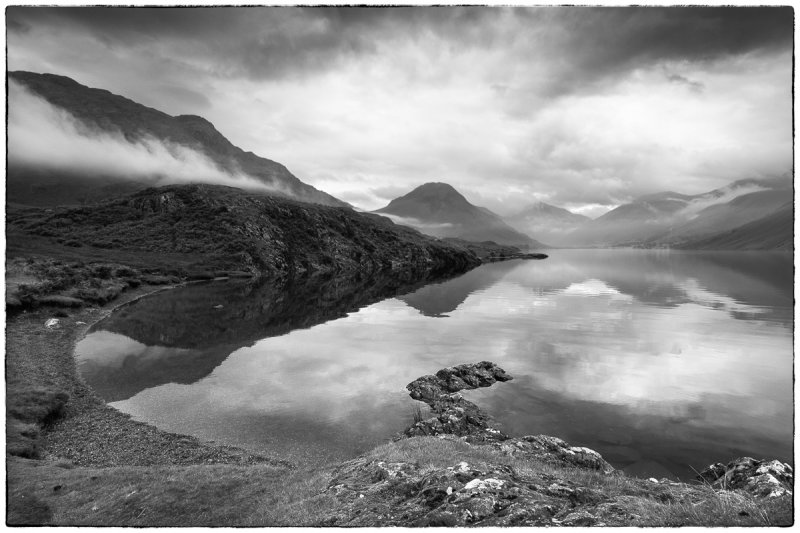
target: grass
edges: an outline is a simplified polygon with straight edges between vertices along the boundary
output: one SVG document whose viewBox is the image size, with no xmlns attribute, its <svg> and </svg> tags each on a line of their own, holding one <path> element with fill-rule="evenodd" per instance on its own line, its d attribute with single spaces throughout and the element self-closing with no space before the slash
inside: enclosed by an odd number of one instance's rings
<svg viewBox="0 0 800 533">
<path fill-rule="evenodd" d="M 106 526 L 113 525 L 142 526 L 246 526 L 305 525 L 321 521 L 333 502 L 319 495 L 327 486 L 329 475 L 323 471 L 309 471 L 297 472 L 264 465 L 246 466 L 216 465 L 157 467 L 80 468 L 65 464 L 58 465 L 13 458 L 8 464 L 9 494 L 8 524 L 12 525 L 43 524 Z"/>
<path fill-rule="evenodd" d="M 414 406 L 412 411 L 413 421 L 414 424 L 418 423 L 426 419 L 425 415 L 423 415 L 422 407 L 417 402 Z"/>
</svg>

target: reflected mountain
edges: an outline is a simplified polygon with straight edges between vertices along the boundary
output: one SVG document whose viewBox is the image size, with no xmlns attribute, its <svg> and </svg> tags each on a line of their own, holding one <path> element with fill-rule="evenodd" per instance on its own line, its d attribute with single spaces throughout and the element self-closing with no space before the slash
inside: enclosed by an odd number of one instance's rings
<svg viewBox="0 0 800 533">
<path fill-rule="evenodd" d="M 397 298 L 429 317 L 447 317 L 449 313 L 455 310 L 472 294 L 486 289 L 501 280 L 506 274 L 519 266 L 520 260 L 487 264 L 451 280 L 441 283 L 427 285 L 412 293 Z"/>
<path fill-rule="evenodd" d="M 194 284 L 158 293 L 124 306 L 94 326 L 87 337 L 76 345 L 76 355 L 82 377 L 108 402 L 124 400 L 145 389 L 167 383 L 191 384 L 207 376 L 234 351 L 268 337 L 272 337 L 337 319 L 380 300 L 413 291 L 439 278 L 416 278 L 410 274 L 379 277 L 316 277 L 277 283 L 273 280 L 251 281 L 228 281 Z"/>
<path fill-rule="evenodd" d="M 706 307 L 725 308 L 735 317 L 752 318 L 752 311 L 782 322 L 793 320 L 793 256 L 784 252 L 687 252 L 624 250 L 615 250 L 612 254 L 602 250 L 561 250 L 550 254 L 548 262 L 535 270 L 512 270 L 505 278 L 541 294 L 543 290 L 552 295 L 573 284 L 595 279 L 645 304 L 663 308 L 671 308 L 692 302 Z"/>
</svg>

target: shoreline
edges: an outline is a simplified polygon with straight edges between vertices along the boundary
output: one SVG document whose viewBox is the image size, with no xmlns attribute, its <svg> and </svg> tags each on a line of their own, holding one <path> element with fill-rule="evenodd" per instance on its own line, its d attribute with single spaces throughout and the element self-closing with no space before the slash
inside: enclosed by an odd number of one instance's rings
<svg viewBox="0 0 800 533">
<path fill-rule="evenodd" d="M 37 390 L 50 386 L 68 395 L 63 415 L 51 423 L 45 423 L 37 440 L 38 456 L 46 460 L 66 460 L 81 466 L 129 466 L 215 464 L 252 464 L 261 463 L 290 467 L 286 461 L 270 458 L 231 446 L 211 444 L 190 436 L 167 432 L 145 423 L 135 421 L 129 416 L 106 404 L 80 377 L 74 355 L 75 346 L 95 324 L 117 310 L 142 298 L 183 285 L 177 284 L 166 286 L 144 286 L 124 292 L 116 299 L 100 307 L 85 307 L 59 319 L 57 328 L 47 329 L 44 324 L 54 314 L 54 310 L 44 307 L 19 314 L 8 321 L 6 327 L 7 361 L 9 384 L 8 399 L 13 401 L 14 391 L 26 388 Z"/>
</svg>

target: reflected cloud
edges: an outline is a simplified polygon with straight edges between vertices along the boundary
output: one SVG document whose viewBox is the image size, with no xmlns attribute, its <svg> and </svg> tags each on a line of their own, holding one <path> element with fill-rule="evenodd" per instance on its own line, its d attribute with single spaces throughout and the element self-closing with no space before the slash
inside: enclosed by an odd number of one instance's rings
<svg viewBox="0 0 800 533">
<path fill-rule="evenodd" d="M 262 293 L 250 287 L 250 296 L 225 301 L 230 313 L 208 326 L 209 333 L 185 326 L 198 316 L 215 317 L 208 309 L 219 296 L 214 285 L 199 287 L 180 302 L 169 302 L 169 291 L 155 303 L 179 317 L 177 325 L 134 311 L 111 322 L 117 330 L 134 329 L 149 339 L 166 339 L 174 343 L 174 353 L 107 332 L 100 332 L 92 349 L 81 347 L 83 365 L 107 363 L 109 377 L 135 359 L 140 372 L 166 375 L 173 359 L 190 362 L 201 345 L 186 348 L 195 330 L 199 345 L 217 338 L 231 342 L 224 360 L 192 385 L 172 378 L 114 405 L 138 418 L 168 429 L 261 450 L 283 451 L 288 446 L 302 454 L 341 457 L 381 442 L 410 423 L 413 404 L 403 387 L 415 378 L 454 364 L 492 359 L 516 378 L 511 383 L 467 393 L 515 434 L 547 433 L 609 453 L 611 459 L 632 472 L 686 474 L 688 468 L 741 455 L 792 457 L 792 293 L 781 291 L 781 283 L 791 287 L 792 277 L 766 280 L 784 260 L 755 257 L 767 267 L 760 273 L 751 260 L 709 260 L 706 254 L 641 251 L 556 251 L 545 261 L 488 264 L 459 278 L 425 287 L 401 297 L 360 305 L 353 299 L 345 309 L 334 304 L 348 294 L 346 286 L 331 282 L 329 293 L 306 292 L 312 305 L 331 305 L 321 314 L 289 305 L 296 299 L 291 292 Z M 270 322 L 284 313 L 308 321 Z M 100 353 L 119 350 L 105 359 Z M 758 294 L 740 285 L 762 289 Z"/>
</svg>

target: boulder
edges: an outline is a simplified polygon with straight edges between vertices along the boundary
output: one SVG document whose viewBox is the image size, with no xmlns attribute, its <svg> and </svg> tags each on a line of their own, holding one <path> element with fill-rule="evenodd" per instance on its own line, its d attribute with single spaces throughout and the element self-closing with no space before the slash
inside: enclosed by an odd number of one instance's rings
<svg viewBox="0 0 800 533">
<path fill-rule="evenodd" d="M 742 457 L 734 460 L 725 465 L 718 463 L 710 465 L 697 476 L 698 480 L 709 484 L 715 489 L 743 490 L 755 496 L 771 498 L 786 495 L 791 495 L 793 487 L 793 470 L 791 466 L 778 460 L 758 460 L 748 457 Z"/>
<path fill-rule="evenodd" d="M 616 470 L 597 452 L 587 447 L 575 447 L 556 437 L 545 435 L 535 435 L 509 439 L 502 442 L 493 443 L 494 447 L 507 455 L 529 458 L 534 458 L 545 461 L 602 471 L 608 475 Z"/>
</svg>

